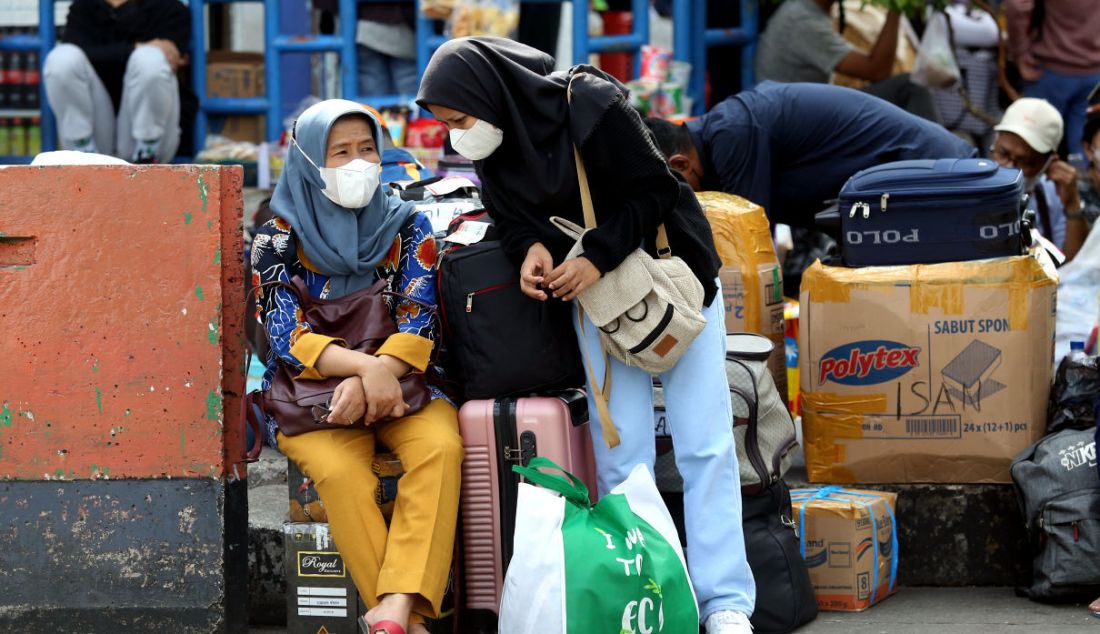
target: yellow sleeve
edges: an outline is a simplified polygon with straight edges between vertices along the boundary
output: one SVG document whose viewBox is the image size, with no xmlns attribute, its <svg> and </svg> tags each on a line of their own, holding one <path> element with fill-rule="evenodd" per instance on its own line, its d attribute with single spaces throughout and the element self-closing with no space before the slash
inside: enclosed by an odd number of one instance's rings
<svg viewBox="0 0 1100 634">
<path fill-rule="evenodd" d="M 304 367 L 303 371 L 295 378 L 319 380 L 327 378 L 315 369 L 315 364 L 325 348 L 330 344 L 346 346 L 346 341 L 341 339 L 310 332 L 306 332 L 297 337 L 290 349 L 290 354 L 301 362 Z"/>
<path fill-rule="evenodd" d="M 424 372 L 428 366 L 433 346 L 432 340 L 409 333 L 396 333 L 389 336 L 385 342 L 377 351 L 375 356 L 387 355 L 398 359 L 410 365 L 415 372 Z"/>
</svg>

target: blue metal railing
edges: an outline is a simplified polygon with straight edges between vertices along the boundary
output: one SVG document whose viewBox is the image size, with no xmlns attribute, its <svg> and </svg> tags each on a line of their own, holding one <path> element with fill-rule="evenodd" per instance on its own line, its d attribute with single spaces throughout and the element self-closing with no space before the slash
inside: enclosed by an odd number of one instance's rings
<svg viewBox="0 0 1100 634">
<path fill-rule="evenodd" d="M 397 95 L 364 97 L 358 94 L 357 61 L 355 36 L 357 19 L 338 20 L 338 32 L 333 35 L 285 35 L 280 28 L 280 0 L 191 0 L 192 16 L 194 88 L 200 99 L 200 107 L 195 126 L 196 151 L 202 148 L 207 131 L 207 115 L 250 114 L 266 114 L 265 135 L 269 141 L 277 140 L 282 131 L 283 110 L 278 97 L 283 89 L 282 56 L 297 53 L 334 52 L 340 54 L 340 76 L 341 94 L 347 98 L 366 102 L 378 107 L 383 107 L 409 103 L 414 95 Z M 258 1 L 264 3 L 265 59 L 266 96 L 260 97 L 240 98 L 206 97 L 206 54 L 203 48 L 205 29 L 205 5 Z M 648 41 L 649 17 L 647 0 L 631 0 L 634 17 L 632 34 L 589 37 L 587 3 L 582 10 L 573 12 L 573 63 L 585 62 L 591 53 L 637 51 Z M 420 10 L 420 0 L 413 0 L 416 17 L 416 35 L 418 76 L 422 76 L 431 54 L 448 39 L 435 34 L 437 20 L 424 17 Z M 385 0 L 339 0 L 338 16 L 356 15 L 358 2 L 376 2 Z M 550 3 L 570 0 L 523 0 L 529 3 Z M 636 56 L 635 67 L 640 63 L 640 56 Z"/>
<path fill-rule="evenodd" d="M 741 47 L 741 80 L 743 89 L 755 85 L 754 65 L 759 24 L 759 0 L 740 0 L 740 26 L 735 28 L 707 28 L 707 9 L 705 0 L 673 0 L 673 20 L 674 58 L 692 63 L 692 74 L 687 93 L 693 98 L 693 114 L 702 114 L 705 108 L 704 97 L 708 49 L 715 46 L 736 45 Z"/>
<path fill-rule="evenodd" d="M 44 64 L 46 56 L 53 47 L 56 40 L 55 15 L 54 0 L 39 0 L 39 31 L 37 35 L 23 34 L 0 37 L 0 51 L 37 53 L 40 70 Z M 57 149 L 56 121 L 49 106 L 45 89 L 45 84 L 40 72 L 39 94 L 40 108 L 41 142 L 43 151 L 51 151 Z M 0 157 L 0 162 L 24 159 L 29 160 L 30 157 Z"/>
<path fill-rule="evenodd" d="M 265 137 L 274 141 L 281 135 L 284 106 L 281 102 L 284 81 L 290 81 L 281 71 L 285 55 L 331 52 L 340 54 L 340 90 L 344 96 L 384 107 L 408 103 L 413 95 L 363 97 L 358 94 L 357 59 L 355 37 L 357 19 L 339 20 L 336 35 L 289 35 L 281 32 L 281 0 L 190 0 L 192 23 L 191 65 L 193 86 L 201 104 L 194 128 L 195 152 L 202 149 L 208 129 L 207 115 L 266 115 Z M 253 97 L 207 97 L 205 36 L 206 32 L 205 7 L 238 2 L 260 2 L 264 5 L 265 61 L 266 95 Z M 694 64 L 688 92 L 693 99 L 695 114 L 702 113 L 707 52 L 709 47 L 723 45 L 741 45 L 742 85 L 751 86 L 754 82 L 753 64 L 758 24 L 758 0 L 741 0 L 741 24 L 739 28 L 711 29 L 705 28 L 706 0 L 673 0 L 674 57 Z M 632 0 L 633 21 L 631 34 L 589 37 L 587 2 L 572 14 L 572 63 L 586 62 L 592 53 L 636 52 L 648 42 L 649 24 L 648 0 Z M 54 0 L 42 0 L 39 4 L 39 35 L 17 35 L 0 38 L 0 51 L 38 52 L 40 68 L 56 41 Z M 422 75 L 430 57 L 447 38 L 435 34 L 438 21 L 422 16 L 419 0 L 412 0 L 417 17 L 416 32 L 418 76 Z M 56 121 L 48 105 L 44 82 L 40 82 L 42 150 L 53 150 L 58 146 Z M 358 2 L 376 2 L 385 0 L 338 0 L 339 15 L 356 15 Z M 526 3 L 557 3 L 571 0 L 522 0 Z M 635 55 L 635 75 L 640 65 L 640 55 Z"/>
</svg>

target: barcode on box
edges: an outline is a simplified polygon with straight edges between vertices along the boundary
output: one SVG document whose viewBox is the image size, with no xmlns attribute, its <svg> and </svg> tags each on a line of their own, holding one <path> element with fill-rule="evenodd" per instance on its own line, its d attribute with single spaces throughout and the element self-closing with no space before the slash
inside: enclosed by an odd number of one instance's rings
<svg viewBox="0 0 1100 634">
<path fill-rule="evenodd" d="M 866 414 L 861 425 L 862 439 L 867 440 L 908 440 L 917 441 L 958 439 L 962 437 L 962 429 L 961 416 L 940 414 L 936 415 L 896 415 Z"/>
<path fill-rule="evenodd" d="M 906 434 L 910 436 L 923 437 L 957 437 L 959 434 L 958 420 L 950 418 L 910 418 L 905 421 Z"/>
</svg>

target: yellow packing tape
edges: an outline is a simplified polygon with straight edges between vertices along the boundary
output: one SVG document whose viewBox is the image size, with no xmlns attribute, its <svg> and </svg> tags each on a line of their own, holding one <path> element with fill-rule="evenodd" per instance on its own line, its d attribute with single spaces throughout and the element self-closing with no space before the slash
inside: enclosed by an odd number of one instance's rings
<svg viewBox="0 0 1100 634">
<path fill-rule="evenodd" d="M 1044 261 L 1045 254 L 1034 250 L 1030 255 L 984 260 L 923 265 L 853 268 L 825 266 L 818 260 L 804 273 L 802 286 L 811 303 L 845 303 L 851 300 L 851 290 L 872 291 L 887 291 L 900 286 L 909 288 L 910 313 L 925 314 L 935 307 L 952 316 L 965 313 L 964 292 L 966 288 L 995 288 L 1008 290 L 1010 329 L 1026 329 L 1028 318 L 1028 297 L 1031 290 L 1057 284 L 1057 276 Z"/>
<path fill-rule="evenodd" d="M 774 301 L 782 301 L 779 280 L 781 276 L 771 234 L 770 226 L 764 208 L 743 198 L 721 192 L 698 192 L 697 197 L 706 214 L 711 227 L 717 252 L 723 265 L 738 267 L 745 292 L 744 313 L 745 322 L 750 328 L 758 329 L 766 325 L 760 311 L 763 290 L 760 281 L 761 268 L 768 265 L 775 266 L 773 287 L 779 296 Z"/>
</svg>

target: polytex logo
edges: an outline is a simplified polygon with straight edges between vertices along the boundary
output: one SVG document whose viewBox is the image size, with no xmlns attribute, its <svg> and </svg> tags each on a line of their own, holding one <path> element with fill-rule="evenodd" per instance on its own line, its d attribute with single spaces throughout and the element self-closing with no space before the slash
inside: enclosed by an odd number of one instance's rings
<svg viewBox="0 0 1100 634">
<path fill-rule="evenodd" d="M 820 360 L 819 369 L 820 385 L 830 380 L 836 383 L 847 385 L 868 385 L 882 383 L 898 378 L 919 365 L 920 348 L 908 346 L 897 342 L 882 340 L 869 340 L 842 345 L 826 353 Z"/>
</svg>

